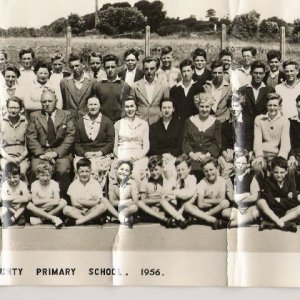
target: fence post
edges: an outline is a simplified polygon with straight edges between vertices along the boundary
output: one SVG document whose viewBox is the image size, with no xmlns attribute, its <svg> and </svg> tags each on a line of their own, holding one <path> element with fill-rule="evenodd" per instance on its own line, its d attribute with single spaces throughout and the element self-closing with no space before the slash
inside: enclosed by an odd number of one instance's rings
<svg viewBox="0 0 300 300">
<path fill-rule="evenodd" d="M 286 49 L 285 40 L 285 28 L 286 27 L 282 26 L 280 28 L 280 49 L 282 57 L 282 60 L 285 60 Z"/>
<path fill-rule="evenodd" d="M 226 34 L 227 36 L 226 24 L 222 24 L 221 29 L 221 50 L 225 48 L 226 46 Z"/>
<path fill-rule="evenodd" d="M 150 27 L 148 24 L 145 29 L 145 56 L 150 56 Z"/>
<path fill-rule="evenodd" d="M 67 26 L 66 42 L 66 61 L 68 61 L 71 51 L 71 27 L 69 26 Z"/>
</svg>

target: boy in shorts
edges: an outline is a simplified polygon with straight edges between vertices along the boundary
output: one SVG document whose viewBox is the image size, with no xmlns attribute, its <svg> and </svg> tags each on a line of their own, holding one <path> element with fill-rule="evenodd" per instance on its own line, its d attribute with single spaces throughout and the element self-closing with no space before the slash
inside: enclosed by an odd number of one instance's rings
<svg viewBox="0 0 300 300">
<path fill-rule="evenodd" d="M 53 172 L 53 167 L 50 163 L 46 161 L 41 161 L 38 165 L 36 169 L 36 174 L 37 180 L 32 183 L 31 188 L 32 197 L 32 201 L 28 203 L 27 208 L 31 216 L 30 221 L 31 225 L 38 225 L 43 223 L 49 221 L 54 224 L 57 229 L 63 226 L 63 222 L 59 216 L 67 203 L 66 200 L 60 198 L 60 193 L 59 184 L 55 181 L 51 179 Z"/>
<path fill-rule="evenodd" d="M 26 207 L 26 205 L 31 198 L 30 194 L 25 183 L 20 180 L 20 167 L 16 164 L 12 162 L 8 162 L 5 167 L 4 174 L 6 179 L 3 183 L 1 189 L 1 198 L 2 202 L 1 213 L 2 224 L 3 228 L 5 228 L 11 225 L 16 224 L 21 225 L 19 226 L 25 225 L 25 218 L 24 214 Z"/>
<path fill-rule="evenodd" d="M 272 160 L 271 165 L 272 170 L 270 177 L 265 179 L 263 191 L 263 198 L 258 201 L 257 205 L 261 211 L 264 219 L 261 223 L 259 230 L 278 228 L 285 231 L 297 232 L 296 222 L 290 222 L 300 216 L 300 198 L 297 192 L 294 177 L 289 175 L 287 169 L 288 168 L 286 159 L 281 157 L 277 157 Z"/>
<path fill-rule="evenodd" d="M 83 225 L 91 222 L 98 218 L 100 222 L 100 216 L 104 214 L 107 210 L 107 205 L 103 200 L 102 189 L 100 183 L 91 177 L 91 161 L 87 158 L 81 158 L 76 165 L 76 172 L 77 176 L 74 180 L 70 185 L 68 189 L 67 193 L 70 197 L 72 206 L 66 205 L 63 210 L 63 214 L 67 217 L 66 222 L 65 221 L 66 226 Z"/>
<path fill-rule="evenodd" d="M 192 198 L 195 199 L 185 204 L 185 211 L 194 217 L 198 219 L 203 220 L 211 225 L 213 229 L 221 229 L 227 227 L 227 222 L 217 217 L 222 211 L 230 206 L 229 202 L 226 198 L 226 180 L 219 175 L 218 176 L 217 161 L 213 158 L 208 158 L 202 163 L 202 167 L 205 177 L 198 183 L 197 188 L 197 196 Z M 197 198 L 197 204 L 193 203 Z"/>
<path fill-rule="evenodd" d="M 138 205 L 137 205 L 139 197 L 137 184 L 136 184 L 135 180 L 130 177 L 133 169 L 133 165 L 131 161 L 122 160 L 118 162 L 116 170 L 116 180 L 110 182 L 109 189 L 109 200 L 112 206 L 116 207 L 119 212 L 119 217 L 121 224 L 125 225 L 132 229 L 133 226 L 133 218 L 134 214 L 138 211 Z"/>
<path fill-rule="evenodd" d="M 196 194 L 197 181 L 195 176 L 190 174 L 191 168 L 191 158 L 187 154 L 183 154 L 177 158 L 175 162 L 175 165 L 177 173 L 177 179 L 176 184 L 172 191 L 164 194 L 162 198 L 161 205 L 167 214 L 171 216 L 171 221 L 169 225 L 171 227 L 176 227 L 178 224 L 181 229 L 185 229 L 188 225 L 188 222 L 183 215 L 185 204 Z"/>
<path fill-rule="evenodd" d="M 162 196 L 164 192 L 164 179 L 162 174 L 164 169 L 162 168 L 163 164 L 162 158 L 158 156 L 153 156 L 149 158 L 148 167 L 150 171 L 150 176 L 147 182 L 141 185 L 140 191 L 140 195 L 141 199 L 138 203 L 139 208 L 145 216 L 144 218 L 147 219 L 158 220 L 162 223 L 167 225 L 168 219 L 165 215 L 161 210 L 160 203 Z"/>
<path fill-rule="evenodd" d="M 257 208 L 256 203 L 259 198 L 260 187 L 254 175 L 249 168 L 249 153 L 245 150 L 240 150 L 235 153 L 234 165 L 235 169 L 235 175 L 227 180 L 227 196 L 231 203 L 233 207 L 225 209 L 221 212 L 223 217 L 229 220 L 228 227 L 230 228 L 239 226 L 243 226 L 254 223 L 259 217 L 259 212 Z"/>
</svg>

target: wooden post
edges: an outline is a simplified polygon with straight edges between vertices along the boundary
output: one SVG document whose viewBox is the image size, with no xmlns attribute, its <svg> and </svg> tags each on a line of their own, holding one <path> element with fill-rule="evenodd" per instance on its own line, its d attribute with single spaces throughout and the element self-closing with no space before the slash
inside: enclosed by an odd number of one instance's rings
<svg viewBox="0 0 300 300">
<path fill-rule="evenodd" d="M 285 44 L 285 28 L 286 27 L 282 26 L 280 28 L 280 49 L 282 57 L 282 60 L 285 60 L 286 49 Z"/>
<path fill-rule="evenodd" d="M 66 42 L 66 61 L 68 61 L 71 51 L 71 27 L 69 26 L 67 26 Z"/>
<path fill-rule="evenodd" d="M 95 30 L 99 22 L 98 11 L 98 0 L 95 0 Z"/>
<path fill-rule="evenodd" d="M 148 24 L 145 29 L 145 56 L 150 56 L 150 27 Z"/>
<path fill-rule="evenodd" d="M 226 28 L 226 24 L 222 24 L 221 29 L 221 49 L 224 49 L 226 46 L 226 36 L 227 32 Z"/>
</svg>

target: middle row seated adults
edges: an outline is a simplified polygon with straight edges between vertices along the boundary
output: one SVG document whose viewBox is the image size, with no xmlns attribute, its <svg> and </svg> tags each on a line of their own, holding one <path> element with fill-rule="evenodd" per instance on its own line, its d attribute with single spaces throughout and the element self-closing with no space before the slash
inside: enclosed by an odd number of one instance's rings
<svg viewBox="0 0 300 300">
<path fill-rule="evenodd" d="M 101 106 L 99 98 L 92 97 L 87 100 L 88 113 L 79 119 L 76 125 L 75 142 L 75 146 L 74 150 L 75 154 L 74 164 L 75 168 L 77 163 L 82 157 L 90 158 L 93 177 L 99 181 L 102 187 L 105 185 L 106 179 L 111 163 L 110 155 L 113 151 L 115 133 L 113 124 L 109 118 L 100 113 Z"/>
<path fill-rule="evenodd" d="M 198 181 L 203 178 L 202 168 L 201 166 L 203 161 L 207 158 L 213 156 L 214 158 L 218 158 L 221 148 L 221 122 L 211 115 L 212 103 L 210 97 L 204 93 L 200 93 L 198 105 L 198 109 L 199 111 L 198 115 L 192 116 L 188 119 L 185 122 L 183 134 L 183 143 L 182 148 L 183 152 L 189 155 L 192 160 L 192 172 L 196 177 Z"/>
<path fill-rule="evenodd" d="M 72 153 L 75 137 L 75 125 L 73 121 L 73 117 L 71 112 L 64 110 L 57 109 L 57 99 L 54 91 L 50 89 L 44 89 L 40 99 L 42 110 L 31 113 L 27 131 L 27 146 L 32 158 L 31 165 L 32 171 L 30 180 L 31 184 L 35 179 L 35 172 L 38 165 L 41 161 L 46 160 L 54 163 L 54 167 L 55 169 L 53 178 L 60 183 L 60 188 L 63 197 L 65 197 L 70 183 L 70 173 L 71 167 Z"/>
</svg>

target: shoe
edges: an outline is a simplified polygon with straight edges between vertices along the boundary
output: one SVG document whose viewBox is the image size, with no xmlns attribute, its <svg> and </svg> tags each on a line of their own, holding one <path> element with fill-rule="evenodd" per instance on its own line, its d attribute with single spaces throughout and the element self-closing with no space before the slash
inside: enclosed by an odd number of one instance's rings
<svg viewBox="0 0 300 300">
<path fill-rule="evenodd" d="M 259 226 L 259 231 L 263 231 L 263 230 L 267 229 L 271 230 L 275 228 L 277 226 L 274 223 L 263 220 L 262 220 Z"/>
<path fill-rule="evenodd" d="M 133 217 L 131 216 L 129 217 L 128 217 L 125 223 L 126 226 L 131 229 L 133 228 L 133 222 L 134 224 Z"/>
<path fill-rule="evenodd" d="M 183 220 L 182 222 L 182 220 L 178 222 L 178 224 L 181 230 L 182 229 L 186 229 L 188 226 L 189 225 L 187 220 Z"/>
<path fill-rule="evenodd" d="M 175 219 L 173 218 L 168 218 L 168 220 L 166 226 L 168 228 L 177 228 L 178 226 L 178 225 Z"/>
<path fill-rule="evenodd" d="M 34 226 L 34 225 L 38 225 L 42 224 L 42 220 L 40 218 L 36 217 L 30 217 L 30 224 Z"/>
<path fill-rule="evenodd" d="M 64 224 L 65 222 L 65 226 L 68 227 L 75 226 L 76 224 L 76 220 L 72 218 L 66 218 Z"/>
<path fill-rule="evenodd" d="M 297 227 L 295 222 L 285 222 L 283 229 L 284 231 L 293 232 L 293 233 L 297 232 Z"/>
<path fill-rule="evenodd" d="M 16 223 L 17 223 L 18 226 L 25 226 L 26 222 L 26 220 L 25 216 L 21 215 L 18 219 Z"/>
<path fill-rule="evenodd" d="M 213 223 L 212 228 L 214 230 L 224 229 L 227 228 L 228 224 L 229 223 L 221 219 L 220 219 L 218 220 L 217 220 Z"/>
<path fill-rule="evenodd" d="M 58 229 L 62 227 L 64 223 L 63 222 L 59 217 L 54 217 L 53 219 L 53 223 L 56 229 Z"/>
</svg>

